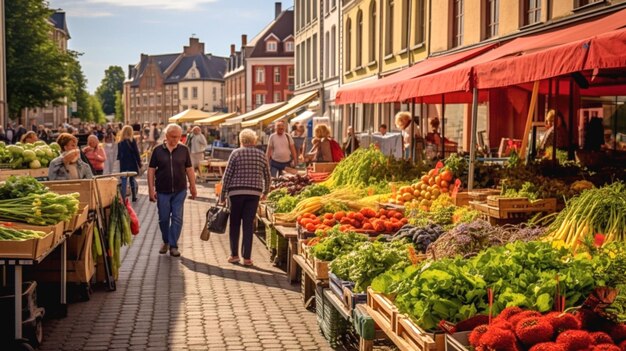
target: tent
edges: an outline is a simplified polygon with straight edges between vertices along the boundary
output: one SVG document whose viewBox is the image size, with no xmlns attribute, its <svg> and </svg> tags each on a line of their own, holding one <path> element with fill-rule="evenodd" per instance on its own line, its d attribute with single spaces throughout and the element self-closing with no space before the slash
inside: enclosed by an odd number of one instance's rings
<svg viewBox="0 0 626 351">
<path fill-rule="evenodd" d="M 191 122 L 203 119 L 208 118 L 217 114 L 217 112 L 205 112 L 200 110 L 194 109 L 188 109 L 175 115 L 169 118 L 168 121 L 170 123 L 176 123 Z"/>
</svg>

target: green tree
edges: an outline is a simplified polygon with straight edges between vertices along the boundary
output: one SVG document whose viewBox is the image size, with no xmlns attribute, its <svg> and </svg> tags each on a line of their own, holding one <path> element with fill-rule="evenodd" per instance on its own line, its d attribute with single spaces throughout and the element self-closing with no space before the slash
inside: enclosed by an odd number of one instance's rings
<svg viewBox="0 0 626 351">
<path fill-rule="evenodd" d="M 109 66 L 105 72 L 105 76 L 101 82 L 100 86 L 96 90 L 96 95 L 100 101 L 102 106 L 102 109 L 106 115 L 115 114 L 115 108 L 116 98 L 115 93 L 123 90 L 123 83 L 125 78 L 123 69 L 119 66 Z"/>
<path fill-rule="evenodd" d="M 87 121 L 91 121 L 99 124 L 106 123 L 106 119 L 99 100 L 95 95 L 89 95 L 88 102 L 89 100 L 89 107 L 88 116 L 86 119 Z"/>
<path fill-rule="evenodd" d="M 115 94 L 115 121 L 120 122 L 124 122 L 124 105 L 121 91 L 117 91 Z"/>
<path fill-rule="evenodd" d="M 87 120 L 88 115 L 87 111 L 90 109 L 89 100 L 89 94 L 86 88 L 87 82 L 78 58 L 82 54 L 75 52 L 70 52 L 73 56 L 73 60 L 69 66 L 71 82 L 68 88 L 68 102 L 76 102 L 77 107 L 77 111 L 73 111 L 73 117 L 77 117 L 83 120 Z"/>
<path fill-rule="evenodd" d="M 53 12 L 47 8 L 47 2 L 42 0 L 13 0 L 5 2 L 7 97 L 9 105 L 9 114 L 12 119 L 19 116 L 21 110 L 25 108 L 42 107 L 49 103 L 60 105 L 67 94 L 67 87 L 70 81 L 67 67 L 72 59 L 71 55 L 61 50 L 55 43 L 50 35 L 52 27 L 48 19 Z"/>
</svg>

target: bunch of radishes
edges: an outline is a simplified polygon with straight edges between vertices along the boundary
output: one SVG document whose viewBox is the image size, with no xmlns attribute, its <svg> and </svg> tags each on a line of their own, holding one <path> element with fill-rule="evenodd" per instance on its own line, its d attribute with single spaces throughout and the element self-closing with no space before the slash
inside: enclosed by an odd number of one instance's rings
<svg viewBox="0 0 626 351">
<path fill-rule="evenodd" d="M 533 351 L 626 351 L 626 324 L 616 324 L 605 321 L 599 322 L 593 313 L 577 312 L 576 314 L 552 312 L 544 315 L 536 311 L 524 310 L 518 307 L 510 307 L 503 310 L 499 316 L 494 319 L 491 324 L 478 326 L 470 334 L 469 341 L 476 351 L 520 351 L 524 350 Z"/>
</svg>

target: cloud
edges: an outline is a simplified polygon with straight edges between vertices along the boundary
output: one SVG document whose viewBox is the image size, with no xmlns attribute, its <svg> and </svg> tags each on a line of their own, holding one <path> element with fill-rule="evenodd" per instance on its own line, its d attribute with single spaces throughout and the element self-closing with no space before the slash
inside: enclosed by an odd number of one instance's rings
<svg viewBox="0 0 626 351">
<path fill-rule="evenodd" d="M 114 15 L 111 12 L 99 10 L 95 10 L 88 8 L 76 8 L 66 11 L 73 17 L 93 18 L 104 17 L 109 17 Z"/>
<path fill-rule="evenodd" d="M 164 0 L 86 0 L 87 3 L 96 4 L 100 4 L 121 7 L 137 7 L 149 9 L 164 10 L 177 10 L 182 11 L 197 10 L 202 4 L 213 3 L 219 0 L 186 0 L 182 1 Z"/>
</svg>

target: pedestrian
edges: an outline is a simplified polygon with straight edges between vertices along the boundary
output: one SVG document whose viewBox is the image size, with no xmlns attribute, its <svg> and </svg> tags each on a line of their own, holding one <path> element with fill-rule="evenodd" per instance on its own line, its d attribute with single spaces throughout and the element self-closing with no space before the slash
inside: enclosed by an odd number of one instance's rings
<svg viewBox="0 0 626 351">
<path fill-rule="evenodd" d="M 385 136 L 387 133 L 387 125 L 385 124 L 381 124 L 379 127 L 379 131 L 378 131 L 381 136 Z"/>
<path fill-rule="evenodd" d="M 38 139 L 48 143 L 50 142 L 50 135 L 46 129 L 44 125 L 39 125 L 38 127 L 37 136 L 38 134 Z"/>
<path fill-rule="evenodd" d="M 271 180 L 269 167 L 262 151 L 256 148 L 257 140 L 257 135 L 252 129 L 244 129 L 239 133 L 240 147 L 231 153 L 222 181 L 222 189 L 219 202 L 224 203 L 227 195 L 230 202 L 229 235 L 231 253 L 227 261 L 231 263 L 240 262 L 239 253 L 240 228 L 242 228 L 242 255 L 244 260 L 243 264 L 247 266 L 253 266 L 251 258 L 253 235 L 253 224 L 260 199 L 265 197 L 269 193 Z"/>
<path fill-rule="evenodd" d="M 407 159 L 411 156 L 411 148 L 412 138 L 414 138 L 414 152 L 418 160 L 421 160 L 421 155 L 423 151 L 423 141 L 421 137 L 421 133 L 419 127 L 416 123 L 412 121 L 412 116 L 410 112 L 406 111 L 400 111 L 395 115 L 394 119 L 396 127 L 401 130 L 403 141 L 404 158 Z M 411 132 L 411 128 L 413 128 L 413 137 Z"/>
<path fill-rule="evenodd" d="M 106 134 L 104 138 L 104 143 L 103 147 L 106 157 L 104 165 L 103 174 L 108 175 L 119 171 L 119 162 L 117 158 L 117 145 L 115 141 L 115 135 L 112 129 Z"/>
<path fill-rule="evenodd" d="M 317 124 L 314 130 L 314 137 L 312 140 L 312 146 L 311 150 L 307 154 L 307 162 L 333 162 L 333 160 L 330 137 L 331 139 L 331 134 L 330 130 L 326 124 Z"/>
<path fill-rule="evenodd" d="M 92 166 L 94 171 L 94 175 L 102 175 L 104 170 L 104 163 L 106 160 L 106 155 L 104 150 L 102 146 L 100 146 L 98 138 L 96 135 L 93 134 L 88 136 L 87 145 L 83 150 L 83 152 Z"/>
<path fill-rule="evenodd" d="M 353 126 L 348 126 L 347 131 L 347 136 L 346 140 L 343 145 L 343 150 L 345 155 L 348 155 L 354 151 L 359 148 L 360 144 L 354 133 Z M 332 162 L 332 159 L 331 161 L 328 162 Z"/>
<path fill-rule="evenodd" d="M 13 144 L 14 144 L 20 141 L 22 136 L 27 133 L 27 130 L 20 124 L 17 129 L 13 137 L 13 141 L 12 139 Z"/>
<path fill-rule="evenodd" d="M 193 169 L 199 171 L 200 162 L 204 159 L 204 153 L 207 146 L 207 141 L 205 137 L 201 132 L 200 127 L 196 126 L 192 130 L 192 135 L 190 145 L 190 149 Z"/>
<path fill-rule="evenodd" d="M 27 131 L 26 133 L 21 136 L 20 142 L 23 144 L 33 144 L 37 141 L 39 140 L 36 132 L 32 131 Z"/>
<path fill-rule="evenodd" d="M 58 137 L 56 141 L 60 146 L 62 151 L 61 155 L 50 162 L 48 173 L 49 180 L 61 180 L 84 179 L 91 179 L 93 176 L 90 166 L 80 159 L 80 151 L 77 146 L 78 142 L 77 138 L 71 134 L 67 133 L 61 133 Z"/>
<path fill-rule="evenodd" d="M 266 155 L 269 163 L 272 177 L 276 177 L 282 173 L 286 167 L 291 166 L 293 167 L 297 161 L 297 154 L 295 150 L 295 145 L 293 139 L 289 134 L 285 132 L 285 124 L 282 120 L 275 123 L 276 131 L 269 137 Z"/>
<path fill-rule="evenodd" d="M 133 136 L 133 131 L 132 127 L 127 125 L 123 127 L 117 144 L 117 158 L 120 162 L 120 172 L 138 172 L 142 166 L 141 158 L 137 144 Z M 121 177 L 121 191 L 122 199 L 126 199 L 127 183 L 130 179 L 130 184 L 132 199 L 133 203 L 137 201 L 137 197 L 138 185 L 134 175 L 131 177 Z"/>
<path fill-rule="evenodd" d="M 159 251 L 160 254 L 165 254 L 169 248 L 170 256 L 177 257 L 181 256 L 177 244 L 182 228 L 184 203 L 187 192 L 187 179 L 192 200 L 196 198 L 197 194 L 194 171 L 192 167 L 189 149 L 180 142 L 182 134 L 182 128 L 175 124 L 169 124 L 164 131 L 166 141 L 154 149 L 149 163 L 148 174 L 148 181 L 149 197 L 151 202 L 157 202 L 159 225 L 161 231 L 163 243 Z"/>
<path fill-rule="evenodd" d="M 15 133 L 15 131 L 12 124 L 10 122 L 7 126 L 5 133 L 5 137 L 7 145 L 8 144 L 12 144 Z"/>
<path fill-rule="evenodd" d="M 6 144 L 7 140 L 6 139 L 6 134 L 3 127 L 1 125 L 0 128 L 0 142 L 2 142 Z"/>
</svg>

